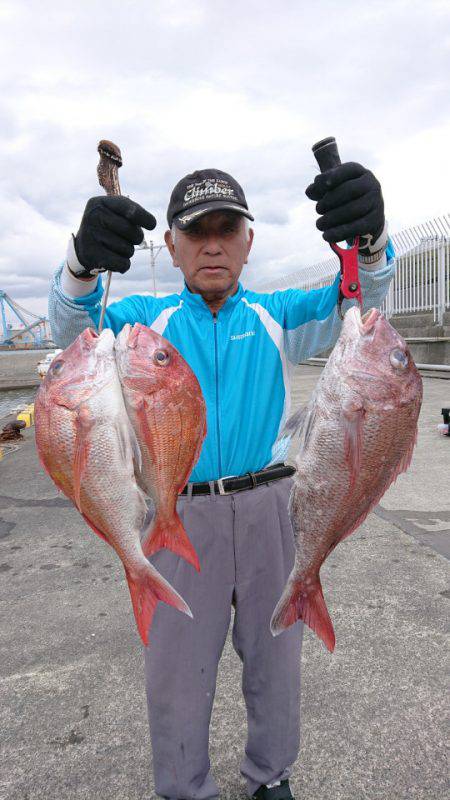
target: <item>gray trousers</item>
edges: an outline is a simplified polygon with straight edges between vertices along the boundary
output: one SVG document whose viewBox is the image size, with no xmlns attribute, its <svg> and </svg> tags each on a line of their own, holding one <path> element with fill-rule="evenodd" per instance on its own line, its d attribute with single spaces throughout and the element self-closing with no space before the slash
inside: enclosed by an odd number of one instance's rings
<svg viewBox="0 0 450 800">
<path fill-rule="evenodd" d="M 247 711 L 248 737 L 241 769 L 250 795 L 260 786 L 287 777 L 298 754 L 300 733 L 300 657 L 303 626 L 300 622 L 274 639 L 269 628 L 271 616 L 294 562 L 293 534 L 287 508 L 292 479 L 286 478 L 250 490 L 225 496 L 179 497 L 178 511 L 200 560 L 201 572 L 197 572 L 183 560 L 163 549 L 151 557 L 151 561 L 188 603 L 194 615 L 193 620 L 163 603 L 158 603 L 145 656 L 146 681 L 156 794 L 171 800 L 207 800 L 219 797 L 219 790 L 211 774 L 208 750 L 209 730 L 219 661 L 230 625 L 232 602 L 235 606 L 233 645 L 243 663 L 243 692 Z"/>
</svg>

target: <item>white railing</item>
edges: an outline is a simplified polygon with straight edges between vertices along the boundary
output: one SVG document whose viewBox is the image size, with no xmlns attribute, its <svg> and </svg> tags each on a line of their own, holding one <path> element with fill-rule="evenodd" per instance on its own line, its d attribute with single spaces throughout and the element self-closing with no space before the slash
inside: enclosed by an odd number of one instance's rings
<svg viewBox="0 0 450 800">
<path fill-rule="evenodd" d="M 445 309 L 450 308 L 450 214 L 435 219 L 393 235 L 392 238 L 397 256 L 397 267 L 395 277 L 391 284 L 383 309 L 388 317 L 393 315 L 423 311 L 432 312 L 436 323 L 442 326 Z"/>
<path fill-rule="evenodd" d="M 397 258 L 396 274 L 391 283 L 387 297 L 382 306 L 383 311 L 388 318 L 393 315 L 420 312 L 433 312 L 434 322 L 442 326 L 444 311 L 450 308 L 450 213 L 391 235 Z M 308 289 L 321 287 L 332 282 L 339 268 L 338 258 L 334 256 L 326 260 L 301 269 L 263 287 L 264 291 L 273 291 L 277 289 L 298 288 Z"/>
</svg>

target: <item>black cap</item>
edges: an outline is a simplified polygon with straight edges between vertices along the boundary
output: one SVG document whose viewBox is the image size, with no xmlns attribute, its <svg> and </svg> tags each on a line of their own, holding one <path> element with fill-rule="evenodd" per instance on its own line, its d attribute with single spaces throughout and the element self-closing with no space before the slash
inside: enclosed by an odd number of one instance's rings
<svg viewBox="0 0 450 800">
<path fill-rule="evenodd" d="M 206 169 L 193 172 L 179 181 L 172 192 L 167 213 L 167 220 L 170 228 L 174 223 L 181 231 L 185 229 L 199 218 L 213 211 L 226 210 L 237 212 L 251 220 L 255 220 L 248 210 L 246 199 L 242 188 L 231 175 L 216 169 Z"/>
</svg>

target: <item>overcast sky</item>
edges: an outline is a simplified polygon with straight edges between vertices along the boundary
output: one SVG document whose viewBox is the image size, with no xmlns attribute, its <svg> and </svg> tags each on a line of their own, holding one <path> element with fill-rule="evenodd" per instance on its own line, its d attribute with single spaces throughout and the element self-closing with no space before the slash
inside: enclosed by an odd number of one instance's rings
<svg viewBox="0 0 450 800">
<path fill-rule="evenodd" d="M 315 209 L 303 192 L 317 172 L 310 145 L 329 134 L 337 137 L 342 160 L 356 160 L 371 168 L 381 182 L 391 232 L 449 211 L 450 161 L 450 4 L 445 0 L 316 1 L 290 0 L 188 0 L 93 0 L 68 3 L 40 0 L 0 0 L 0 160 L 0 287 L 30 310 L 46 314 L 49 277 L 64 257 L 68 236 L 77 230 L 87 198 L 101 193 L 96 174 L 98 140 L 106 137 L 120 145 L 124 163 L 120 171 L 121 190 L 155 214 L 159 224 L 151 235 L 156 244 L 163 241 L 167 200 L 177 179 L 194 170 L 212 166 L 230 172 L 242 185 L 255 220 L 255 244 L 242 281 L 251 289 L 331 255 L 315 226 Z M 137 253 L 126 276 L 113 277 L 112 298 L 151 290 L 148 252 Z M 163 249 L 157 260 L 157 286 L 161 292 L 179 291 L 183 283 Z"/>
</svg>

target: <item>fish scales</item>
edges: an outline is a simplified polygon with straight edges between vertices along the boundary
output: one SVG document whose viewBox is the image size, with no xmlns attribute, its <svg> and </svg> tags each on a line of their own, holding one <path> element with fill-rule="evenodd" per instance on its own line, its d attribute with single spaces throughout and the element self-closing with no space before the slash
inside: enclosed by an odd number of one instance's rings
<svg viewBox="0 0 450 800">
<path fill-rule="evenodd" d="M 323 639 L 329 650 L 335 647 L 334 631 L 323 596 L 319 573 L 322 563 L 338 543 L 356 529 L 400 473 L 406 470 L 410 462 L 417 435 L 417 424 L 422 398 L 422 382 L 405 342 L 377 310 L 373 308 L 362 320 L 358 308 L 352 308 L 346 315 L 341 335 L 319 380 L 310 402 L 286 424 L 291 433 L 297 425 L 301 428 L 300 447 L 296 460 L 297 467 L 289 504 L 296 546 L 295 565 L 271 620 L 271 630 L 275 635 L 301 618 Z"/>
</svg>

